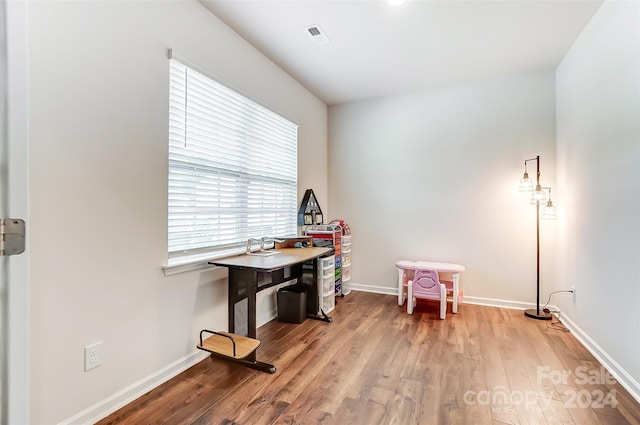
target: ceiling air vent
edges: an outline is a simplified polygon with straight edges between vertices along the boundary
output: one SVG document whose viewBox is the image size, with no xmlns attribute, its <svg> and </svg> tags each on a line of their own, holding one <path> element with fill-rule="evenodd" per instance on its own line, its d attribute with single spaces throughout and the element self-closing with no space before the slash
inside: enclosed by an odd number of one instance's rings
<svg viewBox="0 0 640 425">
<path fill-rule="evenodd" d="M 319 25 L 312 25 L 314 26 L 307 27 L 306 30 L 307 34 L 312 38 L 315 43 L 319 45 L 328 44 L 329 40 L 322 30 Z"/>
</svg>

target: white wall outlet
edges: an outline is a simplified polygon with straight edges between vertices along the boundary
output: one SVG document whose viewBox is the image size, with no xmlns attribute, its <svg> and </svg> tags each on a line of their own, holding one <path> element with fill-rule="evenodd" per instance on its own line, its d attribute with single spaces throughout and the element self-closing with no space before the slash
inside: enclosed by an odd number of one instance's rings
<svg viewBox="0 0 640 425">
<path fill-rule="evenodd" d="M 85 371 L 90 370 L 102 364 L 102 342 L 97 342 L 84 348 L 85 358 Z"/>
<path fill-rule="evenodd" d="M 576 288 L 572 286 L 571 288 L 572 292 L 572 302 L 575 303 L 576 301 Z"/>
</svg>

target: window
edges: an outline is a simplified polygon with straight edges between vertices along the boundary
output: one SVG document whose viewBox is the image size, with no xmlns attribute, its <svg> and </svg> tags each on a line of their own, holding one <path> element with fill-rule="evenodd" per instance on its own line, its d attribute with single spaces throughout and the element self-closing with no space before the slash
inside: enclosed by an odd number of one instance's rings
<svg viewBox="0 0 640 425">
<path fill-rule="evenodd" d="M 168 243 L 169 259 L 200 254 L 218 254 L 246 245 L 247 238 L 267 236 L 295 236 L 297 231 L 297 125 L 181 63 L 171 58 L 170 63 L 168 216 Z"/>
</svg>

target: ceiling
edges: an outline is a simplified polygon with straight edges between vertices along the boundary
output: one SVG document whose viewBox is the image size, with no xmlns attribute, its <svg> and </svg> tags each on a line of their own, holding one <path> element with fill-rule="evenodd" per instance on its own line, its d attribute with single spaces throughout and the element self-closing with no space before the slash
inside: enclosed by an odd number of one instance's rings
<svg viewBox="0 0 640 425">
<path fill-rule="evenodd" d="M 473 0 L 410 0 L 402 6 L 389 6 L 385 0 L 199 0 L 202 4 L 249 42 L 327 104 L 331 105 L 522 73 L 555 68 L 602 3 L 602 0 L 507 0 L 495 1 Z M 317 25 L 330 42 L 319 45 L 306 29 Z"/>
</svg>

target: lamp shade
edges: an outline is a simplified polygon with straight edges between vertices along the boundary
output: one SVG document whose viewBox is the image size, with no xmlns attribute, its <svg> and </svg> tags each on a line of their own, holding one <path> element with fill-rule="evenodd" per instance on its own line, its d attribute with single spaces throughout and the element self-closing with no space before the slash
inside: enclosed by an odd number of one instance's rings
<svg viewBox="0 0 640 425">
<path fill-rule="evenodd" d="M 531 204 L 543 205 L 543 204 L 547 203 L 548 197 L 547 198 L 547 193 L 540 185 L 536 185 L 536 187 L 531 196 L 530 201 Z"/>
<path fill-rule="evenodd" d="M 528 192 L 532 190 L 533 188 L 533 182 L 531 178 L 529 176 L 527 172 L 525 172 L 523 176 L 520 180 L 519 189 L 520 192 Z"/>
<path fill-rule="evenodd" d="M 556 220 L 557 218 L 557 210 L 555 206 L 553 205 L 551 200 L 549 200 L 544 208 L 543 207 L 542 214 L 542 219 L 551 220 Z"/>
</svg>

